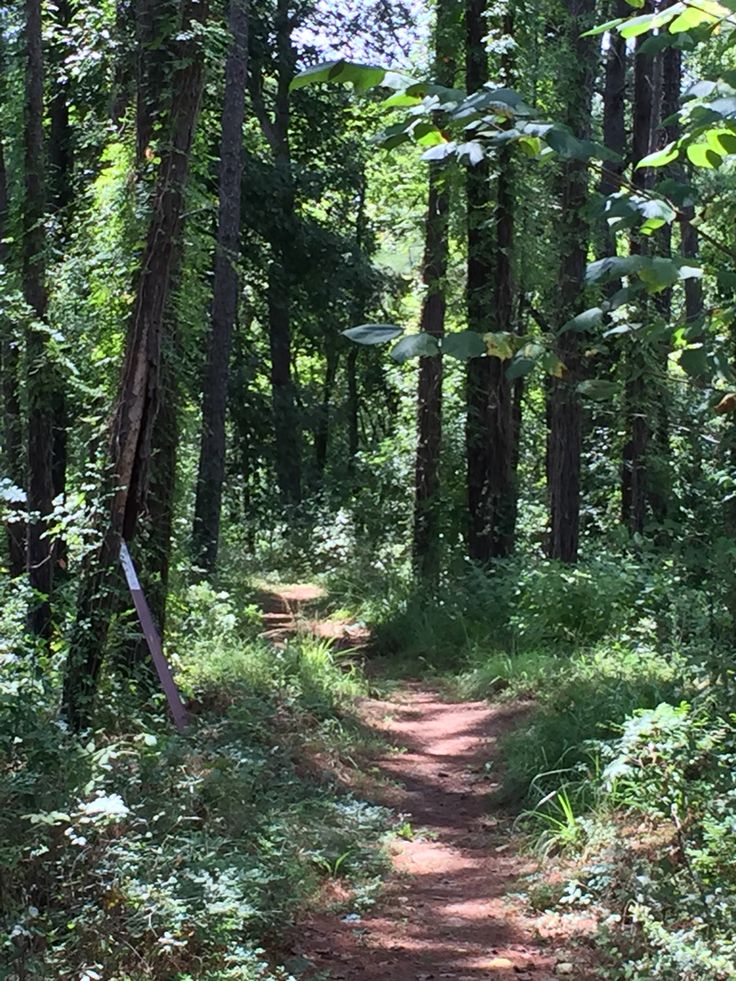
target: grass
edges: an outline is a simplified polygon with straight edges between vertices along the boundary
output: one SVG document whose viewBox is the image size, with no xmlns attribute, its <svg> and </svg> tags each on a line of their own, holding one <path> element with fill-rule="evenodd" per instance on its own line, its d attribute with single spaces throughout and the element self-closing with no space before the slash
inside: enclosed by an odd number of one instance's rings
<svg viewBox="0 0 736 981">
<path fill-rule="evenodd" d="M 193 723 L 181 737 L 154 705 L 142 710 L 137 697 L 116 697 L 117 681 L 103 692 L 102 728 L 79 743 L 54 724 L 57 694 L 52 679 L 44 690 L 31 678 L 26 685 L 24 662 L 16 661 L 0 683 L 0 861 L 6 874 L 0 888 L 0 960 L 16 977 L 114 977 L 120 981 L 278 981 L 289 976 L 260 951 L 265 938 L 281 935 L 299 910 L 316 899 L 324 883 L 339 878 L 351 905 L 365 908 L 374 902 L 388 859 L 383 843 L 395 820 L 387 810 L 366 803 L 351 790 L 349 775 L 370 744 L 354 713 L 354 699 L 368 690 L 360 671 L 319 639 L 296 636 L 281 651 L 258 639 L 258 622 L 251 610 L 241 614 L 234 599 L 198 585 L 173 608 L 172 638 L 181 686 L 194 707 Z"/>
</svg>

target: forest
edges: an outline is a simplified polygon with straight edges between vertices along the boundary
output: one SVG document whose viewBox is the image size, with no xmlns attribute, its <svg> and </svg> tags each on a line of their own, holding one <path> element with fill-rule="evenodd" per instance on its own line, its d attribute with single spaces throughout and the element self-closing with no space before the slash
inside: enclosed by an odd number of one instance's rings
<svg viewBox="0 0 736 981">
<path fill-rule="evenodd" d="M 736 0 L 21 0 L 0 8 L 0 981 L 489 981 L 506 977 L 710 981 L 736 976 Z"/>
</svg>

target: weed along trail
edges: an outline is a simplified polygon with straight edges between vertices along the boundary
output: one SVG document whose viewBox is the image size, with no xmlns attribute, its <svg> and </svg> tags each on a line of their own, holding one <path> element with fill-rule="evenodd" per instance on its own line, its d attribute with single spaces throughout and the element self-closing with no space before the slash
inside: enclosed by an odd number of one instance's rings
<svg viewBox="0 0 736 981">
<path fill-rule="evenodd" d="M 577 943 L 591 925 L 577 918 L 569 921 L 554 914 L 528 915 L 523 897 L 524 877 L 535 864 L 521 855 L 510 817 L 494 808 L 491 798 L 500 764 L 498 739 L 513 729 L 528 709 L 522 704 L 493 705 L 486 702 L 453 702 L 431 687 L 418 682 L 405 685 L 388 700 L 364 699 L 359 710 L 367 727 L 381 737 L 385 750 L 367 764 L 379 778 L 371 781 L 373 802 L 389 805 L 398 814 L 399 833 L 390 846 L 393 870 L 377 906 L 364 913 L 327 908 L 306 918 L 297 927 L 292 950 L 299 960 L 315 966 L 309 977 L 319 981 L 485 981 L 510 977 L 535 981 L 563 977 L 594 978 Z M 305 588 L 290 587 L 271 595 L 266 607 L 282 618 L 275 629 L 287 633 L 296 629 L 300 611 L 293 598 L 307 596 Z"/>
</svg>

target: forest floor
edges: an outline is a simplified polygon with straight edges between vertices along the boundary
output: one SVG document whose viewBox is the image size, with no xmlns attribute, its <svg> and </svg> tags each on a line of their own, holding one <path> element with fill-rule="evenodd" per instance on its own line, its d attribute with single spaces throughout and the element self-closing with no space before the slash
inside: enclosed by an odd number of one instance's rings
<svg viewBox="0 0 736 981">
<path fill-rule="evenodd" d="M 363 763 L 368 776 L 361 792 L 373 802 L 389 806 L 399 815 L 399 833 L 391 844 L 392 870 L 377 906 L 366 913 L 336 912 L 334 899 L 349 901 L 349 896 L 327 896 L 323 907 L 304 918 L 293 935 L 292 953 L 314 965 L 314 977 L 344 981 L 488 981 L 509 977 L 539 981 L 563 977 L 594 978 L 589 939 L 596 925 L 592 917 L 532 911 L 525 894 L 538 862 L 524 850 L 522 838 L 514 828 L 513 816 L 492 801 L 503 765 L 498 748 L 499 739 L 519 725 L 530 708 L 523 703 L 456 702 L 425 681 L 404 681 L 385 699 L 363 699 L 359 707 L 361 719 L 387 749 Z M 302 606 L 320 598 L 313 586 L 282 587 L 261 597 L 268 635 L 278 643 L 298 628 L 338 642 L 366 643 L 369 639 L 358 626 L 315 620 L 302 614 Z"/>
</svg>

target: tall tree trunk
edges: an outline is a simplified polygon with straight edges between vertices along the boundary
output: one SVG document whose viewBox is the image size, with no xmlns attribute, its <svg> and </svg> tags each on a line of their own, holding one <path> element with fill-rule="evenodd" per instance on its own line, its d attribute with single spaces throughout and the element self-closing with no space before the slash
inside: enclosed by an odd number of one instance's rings
<svg viewBox="0 0 736 981">
<path fill-rule="evenodd" d="M 352 345 L 348 351 L 346 362 L 347 390 L 347 419 L 348 441 L 348 469 L 350 473 L 354 472 L 356 459 L 359 449 L 359 393 L 357 368 L 358 354 L 357 346 Z"/>
<path fill-rule="evenodd" d="M 577 562 L 579 548 L 582 432 L 582 407 L 577 387 L 580 379 L 581 364 L 580 335 L 573 331 L 566 331 L 557 335 L 556 352 L 565 368 L 563 376 L 549 379 L 547 398 L 548 436 L 547 458 L 550 523 L 549 557 L 568 563 Z M 583 161 L 568 161 L 563 165 L 560 216 L 557 238 L 560 255 L 555 322 L 558 330 L 578 312 L 584 280 L 590 234 L 584 211 L 588 200 L 588 167 Z M 577 132 L 586 133 L 590 128 L 592 95 L 598 51 L 596 42 L 581 37 L 595 11 L 595 0 L 566 0 L 567 28 L 570 59 L 569 76 L 565 80 L 567 98 L 566 120 Z"/>
<path fill-rule="evenodd" d="M 415 488 L 413 554 L 415 575 L 429 586 L 437 586 L 440 570 L 440 529 L 441 525 L 440 498 L 440 467 L 442 432 L 443 360 L 441 355 L 420 358 L 418 386 L 418 432 L 415 468 Z M 421 330 L 440 340 L 444 335 L 446 306 L 445 285 L 449 250 L 448 241 L 449 197 L 446 168 L 443 164 L 431 164 L 428 209 L 426 222 L 423 278 L 426 291 L 421 318 Z M 438 61 L 441 56 L 438 44 Z"/>
<path fill-rule="evenodd" d="M 339 352 L 328 343 L 328 348 L 325 359 L 325 373 L 322 398 L 317 421 L 314 440 L 315 464 L 319 482 L 322 483 L 327 463 L 329 446 L 330 428 L 330 412 L 333 394 L 339 363 Z"/>
<path fill-rule="evenodd" d="M 346 360 L 347 397 L 348 474 L 353 474 L 357 455 L 359 451 L 359 390 L 357 369 L 358 361 L 358 345 L 350 344 Z M 367 229 L 366 201 L 367 197 L 367 181 L 364 167 L 361 174 L 358 192 L 358 202 L 355 227 L 355 243 L 358 262 L 363 259 Z M 369 298 L 363 289 L 357 287 L 354 296 L 354 326 L 364 322 Z"/>
<path fill-rule="evenodd" d="M 14 323 L 3 313 L 0 317 L 0 377 L 2 382 L 3 470 L 15 487 L 22 489 L 25 485 L 25 469 L 23 461 L 23 435 L 19 383 L 19 343 Z M 9 201 L 4 138 L 0 133 L 0 263 L 7 277 L 8 249 L 7 245 Z M 25 528 L 23 521 L 9 520 L 6 524 L 8 548 L 9 572 L 14 578 L 22 575 L 26 567 Z M 4 72 L 5 65 L 0 63 L 0 72 Z"/>
<path fill-rule="evenodd" d="M 180 232 L 189 163 L 203 85 L 203 56 L 195 26 L 204 22 L 207 12 L 205 3 L 184 0 L 180 30 L 172 42 L 177 68 L 171 87 L 170 135 L 161 157 L 147 239 L 135 285 L 135 300 L 127 334 L 123 369 L 113 420 L 110 447 L 110 468 L 111 506 L 99 549 L 88 557 L 82 571 L 75 624 L 72 633 L 64 687 L 64 710 L 70 723 L 76 730 L 89 722 L 105 647 L 121 538 L 129 541 L 135 533 L 138 516 L 147 491 L 152 432 L 160 397 L 160 371 L 163 325 L 171 288 L 172 262 Z"/>
<path fill-rule="evenodd" d="M 415 464 L 415 490 L 413 544 L 413 559 L 415 575 L 429 587 L 436 587 L 439 579 L 441 558 L 440 468 L 442 435 L 443 359 L 440 354 L 433 357 L 421 357 L 419 365 L 417 415 L 417 446 Z M 423 270 L 425 292 L 419 329 L 440 341 L 444 335 L 446 307 L 446 277 L 449 253 L 449 217 L 450 195 L 446 163 L 430 164 Z M 456 0 L 438 0 L 436 9 L 434 78 L 438 84 L 452 88 L 455 80 L 456 58 L 455 20 L 461 9 Z"/>
<path fill-rule="evenodd" d="M 623 453 L 622 480 L 622 518 L 632 534 L 641 534 L 645 527 L 647 512 L 647 469 L 646 460 L 649 449 L 651 435 L 647 415 L 645 353 L 637 348 L 631 351 L 626 370 L 628 375 L 625 390 L 625 407 L 627 438 Z M 652 150 L 655 122 L 655 68 L 653 56 L 641 52 L 644 37 L 637 38 L 634 66 L 634 89 L 632 155 L 633 170 L 632 183 L 636 188 L 647 189 L 652 183 L 651 170 L 636 168 L 636 164 Z M 648 245 L 641 236 L 633 236 L 631 246 L 632 252 L 644 253 Z M 653 11 L 653 4 L 648 0 L 642 12 L 647 13 Z"/>
<path fill-rule="evenodd" d="M 279 220 L 274 224 L 271 243 L 272 254 L 268 274 L 267 298 L 271 365 L 272 405 L 274 428 L 276 476 L 282 502 L 288 506 L 301 502 L 301 426 L 297 409 L 291 362 L 291 275 L 297 263 L 292 261 L 298 229 L 296 209 L 296 191 L 292 169 L 290 142 L 290 86 L 296 70 L 297 57 L 292 38 L 295 22 L 290 9 L 290 0 L 277 0 L 274 27 L 276 38 L 276 90 L 273 114 L 268 113 L 263 95 L 264 69 L 262 65 L 249 73 L 249 84 L 255 112 L 273 155 L 276 192 L 274 208 Z"/>
<path fill-rule="evenodd" d="M 42 641 L 50 640 L 52 626 L 50 597 L 53 581 L 53 556 L 50 540 L 46 536 L 46 520 L 52 511 L 53 491 L 52 475 L 53 405 L 49 395 L 51 368 L 43 322 L 47 312 L 45 210 L 46 204 L 44 133 L 44 68 L 42 42 L 41 0 L 25 0 L 26 89 L 25 118 L 25 189 L 23 241 L 23 294 L 34 318 L 26 333 L 28 420 L 28 504 L 29 512 L 27 556 L 30 585 L 35 590 L 29 613 L 29 630 Z"/>
<path fill-rule="evenodd" d="M 606 54 L 603 101 L 603 141 L 605 146 L 620 156 L 620 161 L 605 161 L 598 190 L 603 197 L 608 197 L 619 190 L 624 170 L 627 146 L 626 105 L 627 61 L 627 41 L 616 30 L 609 35 L 609 42 Z M 602 245 L 602 256 L 615 255 L 616 246 L 615 238 L 606 221 L 603 228 Z M 631 9 L 625 0 L 614 0 L 611 9 L 611 17 L 627 17 Z M 610 294 L 616 291 L 618 285 L 614 283 L 607 288 Z"/>
<path fill-rule="evenodd" d="M 136 158 L 140 166 L 153 153 L 149 152 L 165 123 L 163 114 L 169 101 L 177 96 L 171 89 L 172 53 L 169 41 L 176 33 L 176 27 L 180 17 L 180 0 L 135 0 L 136 55 Z"/>
<path fill-rule="evenodd" d="M 196 564 L 210 575 L 215 570 L 218 551 L 223 485 L 225 474 L 227 396 L 233 333 L 237 317 L 239 294 L 238 264 L 240 247 L 241 192 L 243 165 L 243 132 L 248 56 L 248 0 L 231 0 L 229 17 L 230 45 L 225 76 L 225 90 L 221 129 L 219 192 L 219 215 L 215 259 L 211 324 L 207 365 L 204 382 L 201 449 L 199 461 L 193 537 Z"/>
<path fill-rule="evenodd" d="M 72 10 L 70 0 L 57 0 L 55 7 L 54 62 L 51 67 L 52 83 L 49 105 L 50 136 L 49 143 L 49 202 L 56 215 L 57 234 L 62 248 L 66 245 L 70 221 L 69 207 L 73 199 L 74 142 L 70 114 L 68 58 L 69 48 L 67 35 L 72 21 Z M 53 431 L 52 454 L 52 481 L 54 498 L 65 497 L 67 480 L 67 448 L 69 421 L 65 381 L 56 367 L 47 383 L 52 404 Z M 64 568 L 66 560 L 66 543 L 60 539 L 55 544 L 55 562 L 58 568 Z"/>
<path fill-rule="evenodd" d="M 515 468 L 515 441 L 519 428 L 514 408 L 513 389 L 506 376 L 506 365 L 499 358 L 485 357 L 469 361 L 467 376 L 466 447 L 469 524 L 468 533 L 468 554 L 474 561 L 485 564 L 494 558 L 507 556 L 513 550 L 516 513 Z M 468 327 L 481 333 L 510 330 L 513 296 L 512 263 L 514 236 L 514 202 L 510 151 L 504 150 L 499 155 L 495 206 L 488 162 L 484 161 L 469 170 L 466 181 L 468 261 L 467 274 L 467 311 Z M 487 5 L 486 0 L 469 0 L 466 4 L 466 84 L 469 94 L 478 90 L 489 80 L 488 60 L 485 46 Z M 505 30 L 509 35 L 513 29 L 507 20 Z"/>
</svg>

